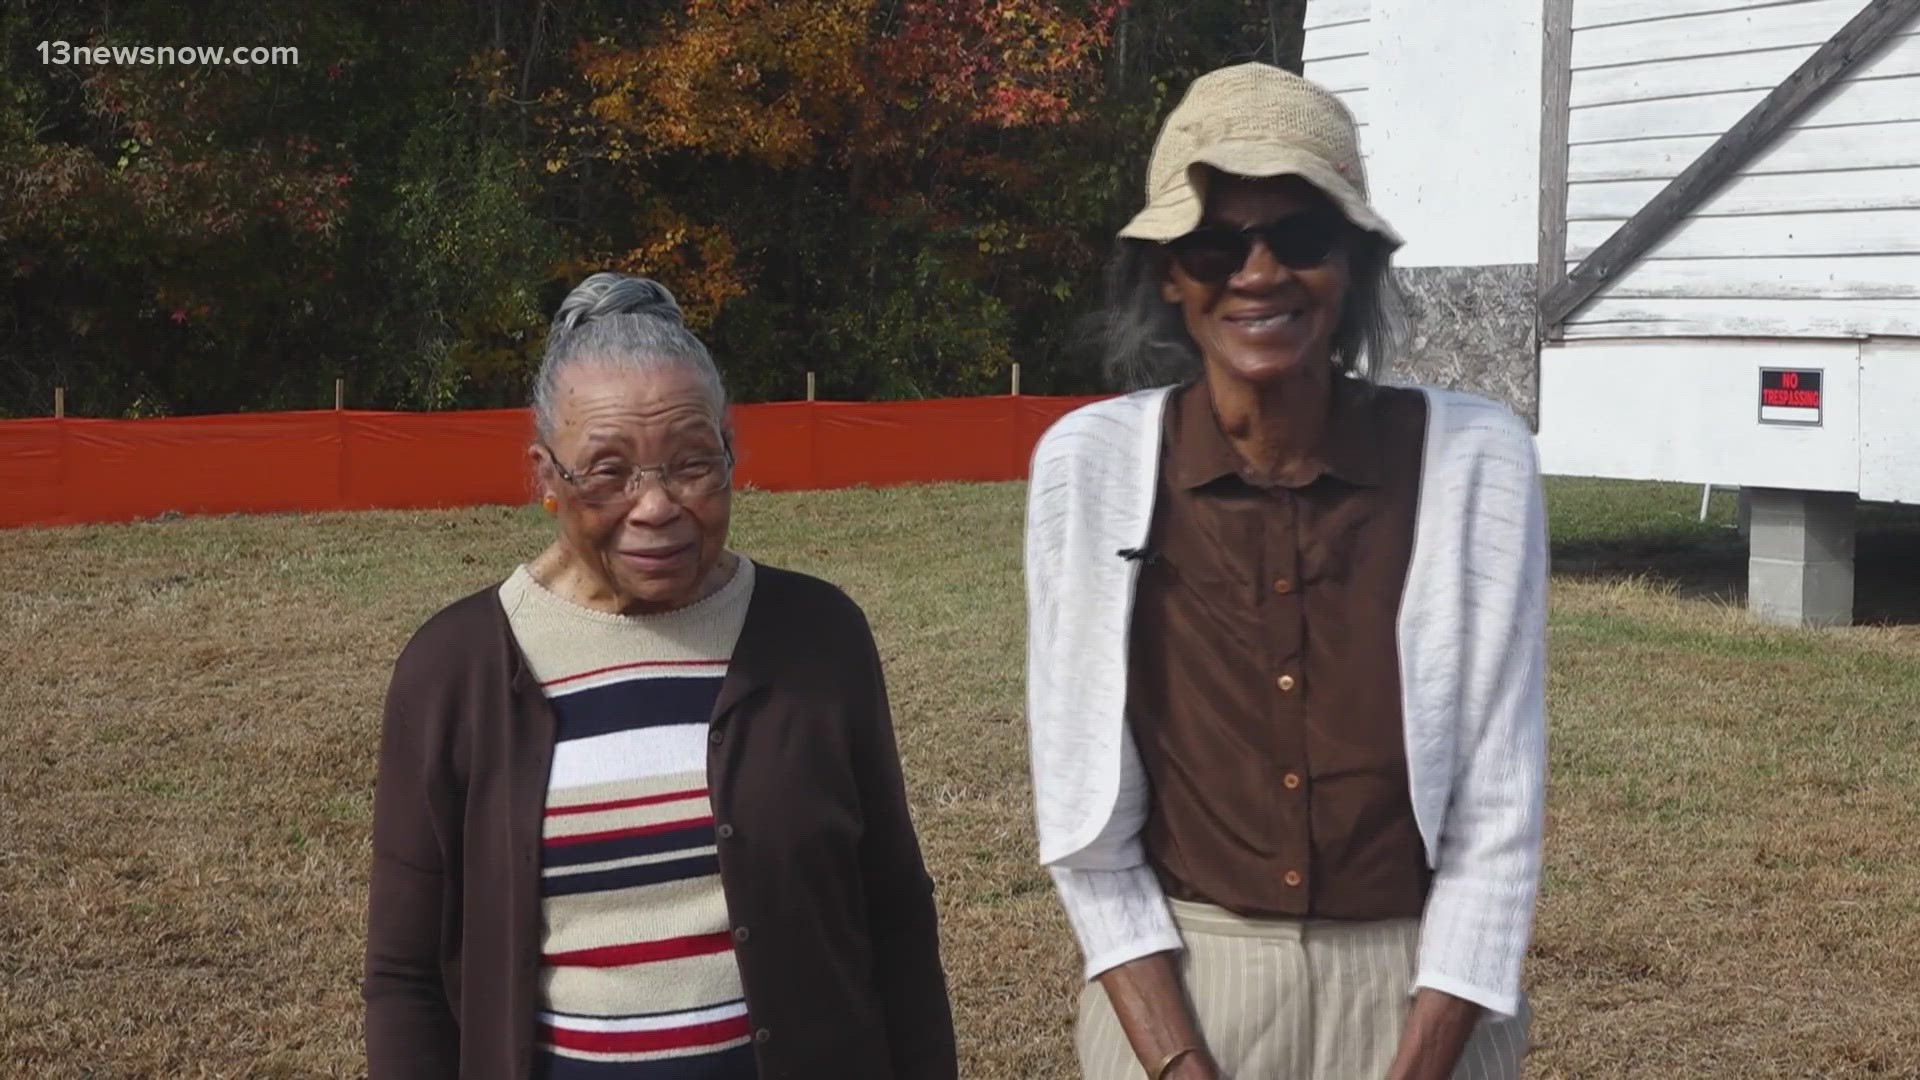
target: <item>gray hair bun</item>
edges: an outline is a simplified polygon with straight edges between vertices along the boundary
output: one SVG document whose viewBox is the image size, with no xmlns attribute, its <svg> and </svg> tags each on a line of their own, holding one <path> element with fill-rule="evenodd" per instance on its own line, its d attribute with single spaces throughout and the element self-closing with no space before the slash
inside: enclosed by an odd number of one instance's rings
<svg viewBox="0 0 1920 1080">
<path fill-rule="evenodd" d="M 651 375 L 668 368 L 685 368 L 696 373 L 704 384 L 716 423 L 726 429 L 727 398 L 722 380 L 706 346 L 685 326 L 682 309 L 668 288 L 649 278 L 599 271 L 581 282 L 561 303 L 548 332 L 544 356 L 532 387 L 531 402 L 541 437 L 552 437 L 558 426 L 558 390 L 564 371 L 576 363 L 591 361 L 632 373 Z"/>
<path fill-rule="evenodd" d="M 605 316 L 624 314 L 647 315 L 684 326 L 684 315 L 674 296 L 665 286 L 649 278 L 600 271 L 592 275 L 571 291 L 557 310 L 552 327 L 554 331 L 566 332 Z"/>
</svg>

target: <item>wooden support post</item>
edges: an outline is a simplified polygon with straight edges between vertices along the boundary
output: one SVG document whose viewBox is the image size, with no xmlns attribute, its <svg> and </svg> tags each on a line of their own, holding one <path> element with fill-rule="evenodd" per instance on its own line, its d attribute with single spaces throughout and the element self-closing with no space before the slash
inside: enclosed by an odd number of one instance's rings
<svg viewBox="0 0 1920 1080">
<path fill-rule="evenodd" d="M 806 401 L 811 402 L 816 401 L 816 380 L 814 372 L 810 371 L 807 374 L 807 386 Z"/>
<path fill-rule="evenodd" d="M 1566 281 L 1567 181 L 1569 162 L 1568 137 L 1574 0 L 1546 0 L 1542 84 L 1542 108 L 1536 297 L 1537 330 L 1543 339 L 1555 328 L 1543 318 L 1545 298 Z"/>
<path fill-rule="evenodd" d="M 1011 381 L 1011 392 L 1013 396 L 1019 396 L 1021 392 L 1021 368 L 1020 363 L 1016 362 L 1012 364 Z"/>
<path fill-rule="evenodd" d="M 65 414 L 65 392 L 64 387 L 56 387 L 54 391 L 54 419 L 63 419 Z"/>
<path fill-rule="evenodd" d="M 335 411 L 343 411 L 344 407 L 344 378 L 336 378 L 334 386 L 334 407 Z"/>
</svg>

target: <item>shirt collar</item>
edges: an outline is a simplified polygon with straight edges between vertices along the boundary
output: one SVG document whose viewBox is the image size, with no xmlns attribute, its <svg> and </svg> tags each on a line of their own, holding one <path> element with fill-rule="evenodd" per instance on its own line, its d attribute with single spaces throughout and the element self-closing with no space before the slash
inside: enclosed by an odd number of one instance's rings
<svg viewBox="0 0 1920 1080">
<path fill-rule="evenodd" d="M 1319 445 L 1295 474 L 1268 480 L 1255 474 L 1235 449 L 1216 418 L 1207 381 L 1200 377 L 1176 391 L 1167 443 L 1167 467 L 1170 480 L 1181 488 L 1194 489 L 1232 474 L 1258 486 L 1304 487 L 1326 474 L 1354 484 L 1373 487 L 1381 483 L 1378 429 L 1373 387 L 1359 380 L 1336 375 L 1334 382 L 1329 421 Z"/>
</svg>

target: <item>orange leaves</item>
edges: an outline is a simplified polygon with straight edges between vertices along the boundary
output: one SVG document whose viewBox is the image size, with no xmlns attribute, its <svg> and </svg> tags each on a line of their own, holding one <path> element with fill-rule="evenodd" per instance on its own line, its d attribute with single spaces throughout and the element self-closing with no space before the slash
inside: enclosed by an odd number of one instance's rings
<svg viewBox="0 0 1920 1080">
<path fill-rule="evenodd" d="M 686 0 L 679 18 L 640 43 L 584 42 L 575 50 L 576 65 L 592 96 L 577 112 L 597 127 L 612 159 L 686 151 L 781 169 L 798 166 L 823 153 L 841 161 L 860 157 L 862 145 L 887 153 L 959 125 L 1003 129 L 1067 123 L 1098 85 L 1099 59 L 1123 0 L 1098 0 L 1089 7 L 1056 0 L 909 0 L 880 7 L 875 0 Z"/>
<path fill-rule="evenodd" d="M 746 280 L 732 236 L 722 227 L 695 223 L 662 204 L 655 203 L 638 214 L 638 234 L 644 238 L 640 244 L 624 252 L 591 251 L 556 268 L 556 277 L 574 282 L 595 271 L 610 270 L 654 277 L 669 283 L 685 313 L 688 325 L 698 333 L 712 325 L 728 301 L 747 293 Z"/>
<path fill-rule="evenodd" d="M 1051 0 L 908 0 L 899 29 L 886 44 L 884 54 L 904 86 L 922 86 L 932 99 L 953 108 L 968 122 L 1003 128 L 1037 126 L 1070 120 L 1098 74 L 1098 52 L 1107 43 L 1119 3 L 1099 3 L 1086 15 L 1075 15 Z"/>
<path fill-rule="evenodd" d="M 791 166 L 811 154 L 815 140 L 836 130 L 849 105 L 865 88 L 861 60 L 869 41 L 873 0 L 689 0 L 682 19 L 647 45 L 635 47 L 588 46 L 580 52 L 580 70 L 596 94 L 587 112 L 607 127 L 640 140 L 649 152 L 688 150 L 754 162 L 776 168 Z"/>
<path fill-rule="evenodd" d="M 533 113 L 548 137 L 527 159 L 537 174 L 574 191 L 618 190 L 626 208 L 617 224 L 589 226 L 580 268 L 650 273 L 674 283 L 693 323 L 704 326 L 762 275 L 759 258 L 780 256 L 778 239 L 740 253 L 723 221 L 693 209 L 714 201 L 695 176 L 738 187 L 739 198 L 775 198 L 786 183 L 813 198 L 839 187 L 849 208 L 921 218 L 946 234 L 964 238 L 980 224 L 982 193 L 1016 194 L 1032 186 L 1031 138 L 1008 140 L 1007 132 L 1077 124 L 1102 86 L 1100 57 L 1122 0 L 680 0 L 676 13 L 637 33 L 587 38 L 572 47 L 574 82 L 541 98 Z M 1047 243 L 1061 223 L 1040 222 L 1032 229 L 986 225 L 943 272 L 982 275 Z M 504 70 L 483 56 L 470 73 L 481 85 L 497 82 Z"/>
</svg>

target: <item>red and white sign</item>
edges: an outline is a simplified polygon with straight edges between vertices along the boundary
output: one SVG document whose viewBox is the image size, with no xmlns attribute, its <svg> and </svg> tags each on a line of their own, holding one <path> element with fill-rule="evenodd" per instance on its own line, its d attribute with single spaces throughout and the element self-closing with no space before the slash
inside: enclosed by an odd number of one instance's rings
<svg viewBox="0 0 1920 1080">
<path fill-rule="evenodd" d="M 1759 420 L 1763 423 L 1803 426 L 1817 426 L 1821 424 L 1823 407 L 1822 372 L 1818 370 L 1763 369 L 1761 373 Z"/>
</svg>

